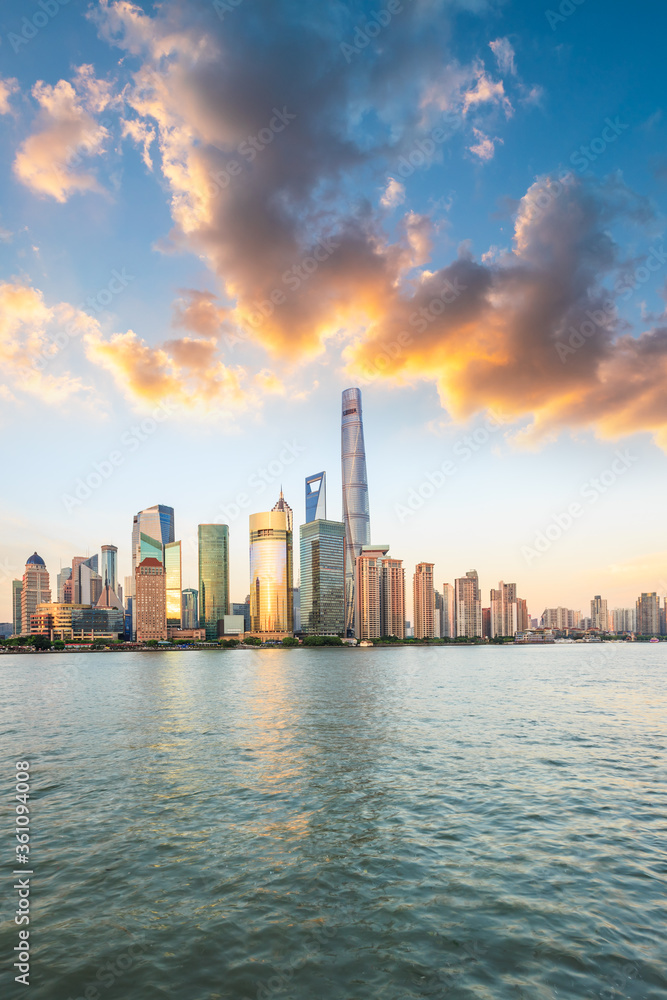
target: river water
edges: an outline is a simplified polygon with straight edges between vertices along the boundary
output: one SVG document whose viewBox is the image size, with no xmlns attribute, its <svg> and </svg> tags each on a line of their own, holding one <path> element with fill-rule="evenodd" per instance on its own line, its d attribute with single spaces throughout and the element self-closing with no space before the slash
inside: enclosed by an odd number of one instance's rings
<svg viewBox="0 0 667 1000">
<path fill-rule="evenodd" d="M 667 816 L 667 644 L 589 646 L 275 650 L 16 655 L 0 657 L 0 719 L 5 777 L 2 810 L 5 914 L 14 916 L 12 778 L 18 759 L 31 762 L 30 990 L 13 982 L 11 967 L 19 927 L 5 921 L 0 938 L 4 996 L 30 996 L 31 1000 L 112 1000 L 296 998 L 300 1000 L 410 1000 L 414 998 L 667 998 L 666 928 Z"/>
</svg>

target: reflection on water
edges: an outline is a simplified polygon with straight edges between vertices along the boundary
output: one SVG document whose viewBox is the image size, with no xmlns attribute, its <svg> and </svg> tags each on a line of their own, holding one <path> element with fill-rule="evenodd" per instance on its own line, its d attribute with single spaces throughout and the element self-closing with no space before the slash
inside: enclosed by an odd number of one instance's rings
<svg viewBox="0 0 667 1000">
<path fill-rule="evenodd" d="M 277 998 L 549 997 L 657 998 L 667 996 L 663 947 L 665 919 L 665 646 L 595 647 L 251 651 L 2 657 L 2 730 L 9 763 L 24 757 L 33 761 L 34 946 L 31 995 L 34 999 Z M 12 953 L 17 929 L 6 923 L 1 936 L 5 955 Z"/>
</svg>

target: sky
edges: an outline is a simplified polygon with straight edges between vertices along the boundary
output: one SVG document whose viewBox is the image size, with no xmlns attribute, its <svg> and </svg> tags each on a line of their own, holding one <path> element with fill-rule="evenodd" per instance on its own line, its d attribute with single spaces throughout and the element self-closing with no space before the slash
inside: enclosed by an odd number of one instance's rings
<svg viewBox="0 0 667 1000">
<path fill-rule="evenodd" d="M 2 438 L 0 621 L 11 620 L 11 582 L 36 550 L 52 573 L 108 543 L 119 546 L 120 577 L 129 572 L 132 516 L 157 502 L 175 507 L 176 537 L 183 540 L 183 586 L 197 586 L 196 524 L 217 521 L 230 524 L 232 600 L 241 602 L 248 591 L 248 514 L 272 507 L 281 488 L 302 524 L 305 476 L 327 470 L 329 518 L 340 518 L 340 392 L 350 385 L 362 388 L 369 477 L 372 538 L 405 562 L 408 589 L 416 562 L 434 562 L 437 587 L 476 567 L 485 599 L 499 580 L 516 583 L 533 616 L 559 604 L 587 613 L 592 595 L 602 594 L 612 607 L 632 606 L 641 591 L 667 592 L 667 553 L 662 532 L 667 433 L 667 256 L 664 238 L 667 187 L 667 134 L 662 67 L 667 12 L 654 5 L 650 18 L 632 18 L 617 0 L 565 0 L 550 7 L 523 0 L 400 0 L 311 4 L 286 0 L 165 0 L 161 3 L 20 0 L 0 10 L 0 426 Z"/>
</svg>

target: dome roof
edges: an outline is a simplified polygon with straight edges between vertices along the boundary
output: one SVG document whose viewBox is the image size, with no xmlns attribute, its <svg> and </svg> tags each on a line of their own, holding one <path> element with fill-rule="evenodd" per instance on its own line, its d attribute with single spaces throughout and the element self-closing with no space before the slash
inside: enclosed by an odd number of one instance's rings
<svg viewBox="0 0 667 1000">
<path fill-rule="evenodd" d="M 35 552 L 35 553 L 27 559 L 26 565 L 36 565 L 45 566 L 44 560 Z"/>
</svg>

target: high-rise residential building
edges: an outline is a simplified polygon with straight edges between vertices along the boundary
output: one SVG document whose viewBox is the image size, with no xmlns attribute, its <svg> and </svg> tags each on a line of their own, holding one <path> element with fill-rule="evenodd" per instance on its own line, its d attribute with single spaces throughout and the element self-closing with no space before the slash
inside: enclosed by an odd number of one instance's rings
<svg viewBox="0 0 667 1000">
<path fill-rule="evenodd" d="M 505 636 L 514 636 L 518 630 L 518 622 L 516 588 L 516 584 L 506 584 L 501 580 L 497 589 L 492 589 L 490 593 L 490 637 Z"/>
<path fill-rule="evenodd" d="M 63 603 L 73 603 L 74 595 L 74 580 L 72 576 L 70 576 L 69 579 L 66 579 L 63 584 Z"/>
<path fill-rule="evenodd" d="M 166 599 L 167 627 L 180 629 L 182 620 L 182 564 L 181 541 L 166 543 L 164 550 L 164 561 L 166 581 Z"/>
<path fill-rule="evenodd" d="M 442 621 L 441 622 L 441 631 L 442 637 L 449 638 L 455 638 L 457 634 L 456 629 L 456 618 L 455 589 L 452 584 L 446 583 L 443 586 Z"/>
<path fill-rule="evenodd" d="M 189 588 L 182 592 L 182 628 L 186 630 L 193 630 L 198 628 L 198 590 Z"/>
<path fill-rule="evenodd" d="M 22 631 L 22 594 L 23 584 L 22 580 L 12 580 L 12 601 L 13 631 L 14 635 L 20 635 Z"/>
<path fill-rule="evenodd" d="M 442 638 L 443 605 L 443 598 L 441 593 L 435 588 L 434 593 L 435 608 L 434 613 L 434 633 L 436 638 Z"/>
<path fill-rule="evenodd" d="M 356 605 L 354 590 L 356 578 L 355 561 L 360 554 L 363 546 L 370 544 L 370 519 L 367 473 L 363 426 L 361 392 L 358 388 L 349 388 L 342 392 L 341 456 L 342 472 L 342 499 L 343 521 L 346 531 L 345 548 L 346 604 L 346 630 L 350 635 L 355 632 L 354 618 Z"/>
<path fill-rule="evenodd" d="M 613 631 L 616 633 L 631 633 L 635 631 L 635 622 L 636 610 L 633 608 L 624 608 L 626 609 L 616 608 L 611 613 Z"/>
<path fill-rule="evenodd" d="M 301 631 L 308 635 L 345 635 L 345 571 L 344 567 L 345 527 L 342 522 L 317 519 L 300 526 L 300 563 L 301 571 L 300 604 Z"/>
<path fill-rule="evenodd" d="M 132 563 L 131 586 L 134 588 L 136 579 L 136 569 L 140 562 L 149 557 L 156 558 L 164 564 L 164 545 L 175 541 L 174 508 L 159 504 L 138 512 L 133 518 L 132 541 L 131 547 Z M 133 605 L 133 634 L 136 633 L 136 601 Z M 130 591 L 126 591 L 126 598 L 134 596 L 134 589 Z"/>
<path fill-rule="evenodd" d="M 433 578 L 434 564 L 422 562 L 416 566 L 413 578 L 414 620 L 414 637 L 418 639 L 429 639 L 435 637 L 434 624 L 435 598 Z"/>
<path fill-rule="evenodd" d="M 21 600 L 21 632 L 26 635 L 31 634 L 31 626 L 32 616 L 36 611 L 38 604 L 51 603 L 51 594 L 49 574 L 42 558 L 35 552 L 27 561 L 22 581 Z"/>
<path fill-rule="evenodd" d="M 164 566 L 161 560 L 154 557 L 147 557 L 137 566 L 136 573 L 134 603 L 136 607 L 136 642 L 143 642 L 151 640 L 167 640 L 166 603 L 166 579 Z"/>
<path fill-rule="evenodd" d="M 472 638 L 482 636 L 482 609 L 477 570 L 469 570 L 464 578 L 455 579 L 456 636 Z"/>
<path fill-rule="evenodd" d="M 65 585 L 72 577 L 72 567 L 63 567 L 57 575 L 57 600 L 61 603 L 65 603 Z"/>
<path fill-rule="evenodd" d="M 405 573 L 402 560 L 387 558 L 382 560 L 381 573 L 381 636 L 394 636 L 399 639 L 405 639 Z"/>
<path fill-rule="evenodd" d="M 101 567 L 100 572 L 103 587 L 109 586 L 116 594 L 118 591 L 118 586 L 119 582 L 118 577 L 117 560 L 118 550 L 116 546 L 112 545 L 103 545 L 101 548 Z"/>
<path fill-rule="evenodd" d="M 592 628 L 605 632 L 609 630 L 610 625 L 607 604 L 607 600 L 602 599 L 600 595 L 596 595 L 590 602 L 591 608 L 591 616 Z"/>
<path fill-rule="evenodd" d="M 490 607 L 486 608 L 482 607 L 482 636 L 486 638 L 492 638 L 492 608 Z"/>
<path fill-rule="evenodd" d="M 655 592 L 647 592 L 641 594 L 637 601 L 636 608 L 636 633 L 642 635 L 660 635 L 660 603 L 658 594 Z"/>
<path fill-rule="evenodd" d="M 517 631 L 524 632 L 530 628 L 530 618 L 527 607 L 527 603 L 526 599 L 516 598 L 517 612 Z"/>
<path fill-rule="evenodd" d="M 556 608 L 545 609 L 541 618 L 541 624 L 542 628 L 561 630 L 580 629 L 584 627 L 584 620 L 582 617 L 581 612 L 561 607 Z"/>
<path fill-rule="evenodd" d="M 293 558 L 292 511 L 286 503 L 281 491 L 280 500 L 271 511 L 251 515 L 249 520 L 250 538 L 250 632 L 278 638 L 291 635 L 293 627 Z"/>
<path fill-rule="evenodd" d="M 355 602 L 355 631 L 357 639 L 364 640 L 382 637 L 382 563 L 389 549 L 388 545 L 369 545 L 362 545 L 360 554 L 356 557 L 354 586 Z"/>
<path fill-rule="evenodd" d="M 306 478 L 305 483 L 306 516 L 305 520 L 307 524 L 317 520 L 327 520 L 326 503 L 326 473 L 322 472 Z"/>
<path fill-rule="evenodd" d="M 198 525 L 199 593 L 199 627 L 206 629 L 206 640 L 216 640 L 224 626 L 224 616 L 229 613 L 229 526 L 222 524 L 215 523 Z"/>
</svg>

